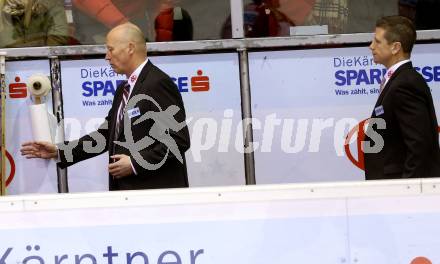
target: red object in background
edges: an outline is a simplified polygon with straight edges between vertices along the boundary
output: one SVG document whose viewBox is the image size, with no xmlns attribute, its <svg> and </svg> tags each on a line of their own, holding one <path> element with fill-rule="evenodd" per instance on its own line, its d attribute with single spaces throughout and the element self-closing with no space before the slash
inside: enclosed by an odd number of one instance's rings
<svg viewBox="0 0 440 264">
<path fill-rule="evenodd" d="M 361 121 L 358 125 L 351 129 L 347 135 L 344 144 L 344 149 L 347 156 L 350 161 L 353 164 L 357 167 L 362 170 L 365 170 L 364 153 L 362 150 L 362 143 L 365 139 L 365 133 L 364 128 L 368 122 L 369 119 L 364 119 L 366 120 Z M 356 159 L 351 152 L 350 147 L 350 142 L 353 138 L 354 136 L 356 140 L 357 152 L 357 161 Z M 418 262 L 411 262 L 411 264 L 419 264 Z M 440 133 L 440 125 L 438 128 L 438 132 Z M 356 133 L 358 135 L 355 137 Z M 423 263 L 424 262 L 420 262 L 420 264 Z"/>
<path fill-rule="evenodd" d="M 412 260 L 410 264 L 432 264 L 432 262 L 428 259 L 424 257 L 419 257 L 415 258 L 414 260 Z"/>
<path fill-rule="evenodd" d="M 173 30 L 174 18 L 173 20 L 174 15 L 173 8 L 169 7 L 170 8 L 166 8 L 162 9 L 158 15 L 155 20 L 155 24 L 156 36 L 155 40 L 160 42 L 161 41 L 172 41 L 173 39 Z"/>
<path fill-rule="evenodd" d="M 117 25 L 128 21 L 129 14 L 136 13 L 139 8 L 144 5 L 143 1 L 124 1 L 127 2 L 123 5 L 118 5 L 118 1 L 104 0 L 72 0 L 72 2 L 78 9 L 101 22 L 109 28 L 111 28 Z"/>
<path fill-rule="evenodd" d="M 11 155 L 7 150 L 6 153 L 6 157 L 10 164 L 10 173 L 8 177 L 7 176 L 6 181 L 5 183 L 6 187 L 11 183 L 15 175 L 16 168 L 15 163 Z M 1 150 L 1 146 L 0 148 Z"/>
<path fill-rule="evenodd" d="M 297 25 L 302 25 L 311 12 L 314 6 L 315 2 L 315 0 L 298 0 L 294 1 L 288 0 L 279 0 L 279 5 L 278 10 L 285 14 L 285 15 Z"/>
<path fill-rule="evenodd" d="M 344 145 L 344 149 L 347 156 L 350 161 L 357 167 L 362 170 L 365 170 L 364 155 L 363 151 L 362 150 L 362 142 L 364 141 L 365 137 L 365 133 L 364 128 L 366 124 L 367 124 L 369 119 L 366 119 L 362 121 L 350 131 L 346 137 Z M 356 159 L 352 154 L 350 148 L 350 142 L 357 133 L 356 139 L 357 153 L 357 161 Z"/>
</svg>

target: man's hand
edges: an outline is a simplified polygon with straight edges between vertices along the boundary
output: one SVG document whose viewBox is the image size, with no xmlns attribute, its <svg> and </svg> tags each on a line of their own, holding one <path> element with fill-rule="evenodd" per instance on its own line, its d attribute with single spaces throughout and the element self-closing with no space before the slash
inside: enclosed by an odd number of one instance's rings
<svg viewBox="0 0 440 264">
<path fill-rule="evenodd" d="M 22 148 L 20 149 L 21 153 L 21 155 L 25 156 L 27 159 L 36 158 L 41 158 L 46 159 L 57 158 L 58 154 L 56 145 L 49 142 L 44 142 L 40 141 L 38 142 L 26 142 L 22 144 Z"/>
<path fill-rule="evenodd" d="M 132 174 L 133 174 L 133 170 L 130 158 L 129 156 L 121 154 L 122 155 L 114 155 L 110 157 L 115 161 L 113 163 L 109 164 L 109 173 L 116 179 L 128 176 Z"/>
</svg>

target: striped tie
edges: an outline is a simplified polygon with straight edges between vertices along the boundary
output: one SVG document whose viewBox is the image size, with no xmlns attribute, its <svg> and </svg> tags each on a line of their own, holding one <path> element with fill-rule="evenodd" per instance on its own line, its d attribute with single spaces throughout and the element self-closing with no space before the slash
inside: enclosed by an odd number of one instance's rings
<svg viewBox="0 0 440 264">
<path fill-rule="evenodd" d="M 379 95 L 382 92 L 388 79 L 390 79 L 393 73 L 393 71 L 388 71 L 385 78 L 385 76 L 384 76 L 381 82 L 380 86 L 380 90 Z"/>
<path fill-rule="evenodd" d="M 381 94 L 385 85 L 386 79 L 384 76 L 383 79 L 381 81 L 380 85 L 380 89 L 379 94 Z"/>
<path fill-rule="evenodd" d="M 120 110 L 118 113 L 117 119 L 116 122 L 115 139 L 118 139 L 120 135 L 122 125 L 123 125 L 122 121 L 124 116 L 125 108 L 126 105 L 129 97 L 130 91 L 130 86 L 128 82 L 127 81 L 124 85 L 123 90 L 123 99 L 121 103 Z"/>
</svg>

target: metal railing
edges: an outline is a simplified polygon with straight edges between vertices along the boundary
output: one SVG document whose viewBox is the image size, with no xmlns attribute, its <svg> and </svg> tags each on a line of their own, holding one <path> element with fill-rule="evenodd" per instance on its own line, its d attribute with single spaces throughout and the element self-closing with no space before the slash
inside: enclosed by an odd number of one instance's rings
<svg viewBox="0 0 440 264">
<path fill-rule="evenodd" d="M 157 42 L 147 43 L 148 52 L 159 55 L 172 53 L 195 54 L 193 53 L 206 54 L 217 52 L 236 51 L 239 57 L 241 100 L 242 118 L 250 121 L 243 126 L 244 146 L 246 148 L 252 147 L 252 127 L 251 98 L 250 93 L 248 52 L 259 50 L 296 49 L 310 49 L 358 45 L 363 46 L 368 45 L 373 37 L 373 33 L 359 33 L 357 34 L 348 34 L 326 35 L 279 37 L 265 38 L 251 38 L 171 42 Z M 35 47 L 0 49 L 0 53 L 5 53 L 7 59 L 22 60 L 36 58 L 46 58 L 50 59 L 51 69 L 51 76 L 53 84 L 57 86 L 53 97 L 54 113 L 57 117 L 62 118 L 63 114 L 62 103 L 62 89 L 60 80 L 61 72 L 59 65 L 61 59 L 80 55 L 86 58 L 90 56 L 103 55 L 107 52 L 105 45 L 80 45 L 75 46 Z M 244 154 L 244 160 L 246 184 L 255 184 L 255 166 L 253 152 Z M 418 31 L 418 42 L 440 42 L 440 30 Z M 65 171 L 58 169 L 58 188 L 59 192 L 68 192 L 67 181 L 67 175 Z M 2 80 L 4 83 L 4 75 L 2 75 Z"/>
</svg>

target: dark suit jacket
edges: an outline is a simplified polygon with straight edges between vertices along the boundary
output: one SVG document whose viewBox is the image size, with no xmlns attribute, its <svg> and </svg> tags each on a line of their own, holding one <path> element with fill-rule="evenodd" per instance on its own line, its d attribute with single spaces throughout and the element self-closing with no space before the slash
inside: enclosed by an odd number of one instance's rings
<svg viewBox="0 0 440 264">
<path fill-rule="evenodd" d="M 438 125 L 430 89 L 423 78 L 412 66 L 411 61 L 402 65 L 396 70 L 388 81 L 377 101 L 371 118 L 383 118 L 387 129 L 378 129 L 377 125 L 369 126 L 366 133 L 371 136 L 376 131 L 383 139 L 384 145 L 379 153 L 365 153 L 364 159 L 365 163 L 365 175 L 367 180 L 378 179 L 411 178 L 434 177 L 440 176 L 440 158 Z M 374 137 L 367 136 L 364 143 L 374 145 Z"/>
<path fill-rule="evenodd" d="M 73 160 L 68 160 L 69 155 L 60 144 L 60 167 L 64 168 L 83 160 L 96 156 L 108 150 L 110 156 L 114 154 L 125 154 L 129 156 L 137 173 L 120 179 L 115 179 L 109 174 L 109 190 L 121 190 L 188 187 L 187 171 L 184 153 L 190 146 L 189 132 L 185 122 L 186 117 L 182 98 L 176 86 L 169 76 L 168 76 L 149 61 L 142 70 L 131 93 L 128 105 L 135 101 L 136 95 L 142 95 L 144 98 L 138 101 L 134 107 L 126 107 L 127 112 L 136 108 L 141 112 L 130 117 L 124 115 L 124 124 L 129 119 L 131 130 L 131 137 L 128 131 L 122 131 L 119 138 L 115 139 L 115 130 L 117 114 L 122 98 L 123 83 L 117 88 L 111 108 L 104 122 L 98 130 L 73 142 L 65 142 L 65 144 L 77 145 L 72 150 Z M 150 129 L 159 132 L 157 128 L 168 125 L 168 120 L 148 118 L 137 125 L 133 124 L 146 113 L 164 111 L 171 105 L 177 106 L 179 110 L 173 117 L 178 123 L 184 124 L 183 128 L 174 130 L 169 129 L 163 134 L 164 138 L 170 136 L 174 140 L 183 159 L 182 164 L 166 145 L 159 140 L 153 140 L 144 148 L 136 152 L 140 154 L 136 160 L 129 148 L 118 145 L 114 141 L 126 142 L 126 138 L 132 137 L 135 144 L 145 137 L 151 135 Z M 159 168 L 153 168 L 148 164 L 157 165 L 164 162 Z M 146 99 L 144 95 L 149 96 L 152 100 Z M 89 150 L 94 147 L 93 151 Z"/>
</svg>

